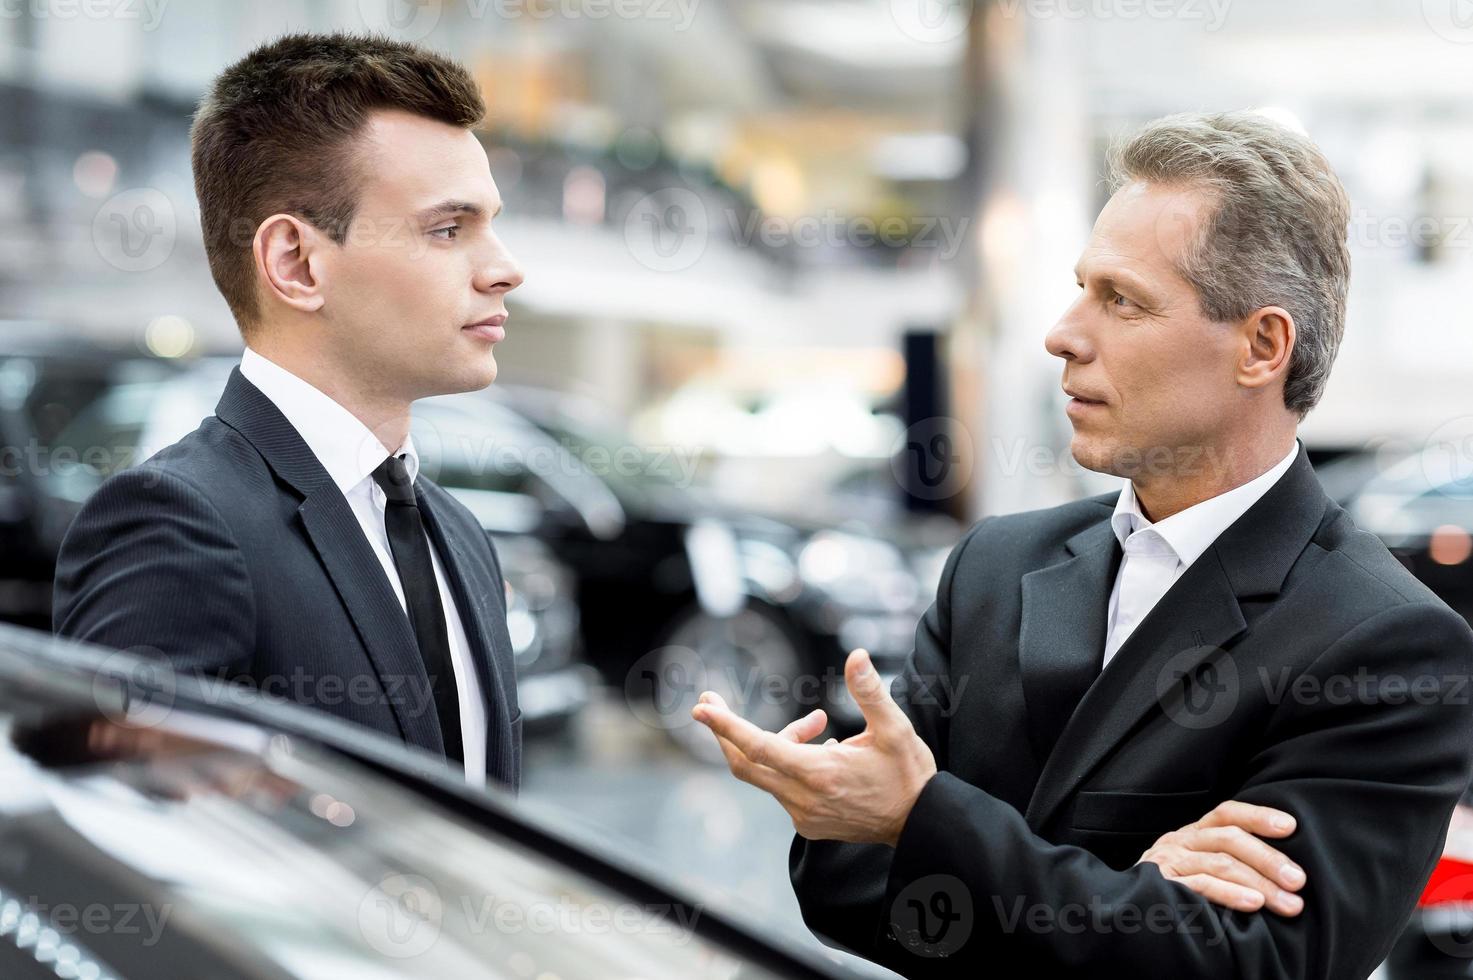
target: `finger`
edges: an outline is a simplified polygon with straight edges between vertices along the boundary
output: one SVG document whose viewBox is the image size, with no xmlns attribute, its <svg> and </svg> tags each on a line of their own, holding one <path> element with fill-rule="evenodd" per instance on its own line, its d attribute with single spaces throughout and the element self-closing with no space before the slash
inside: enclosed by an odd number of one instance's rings
<svg viewBox="0 0 1473 980">
<path fill-rule="evenodd" d="M 868 652 L 861 648 L 850 653 L 845 665 L 846 685 L 865 718 L 868 728 L 887 733 L 903 731 L 912 728 L 909 719 L 892 698 L 888 688 L 875 669 Z"/>
<path fill-rule="evenodd" d="M 1297 821 L 1291 814 L 1274 808 L 1232 800 L 1220 804 L 1197 823 L 1202 826 L 1237 826 L 1260 837 L 1279 838 L 1290 836 L 1297 828 Z"/>
<path fill-rule="evenodd" d="M 1274 912 L 1287 916 L 1297 915 L 1303 908 L 1303 898 L 1277 886 L 1274 882 L 1231 854 L 1218 851 L 1195 851 L 1189 849 L 1171 858 L 1170 865 L 1174 874 L 1185 877 L 1211 878 L 1224 883 L 1252 890 L 1260 896 L 1259 905 L 1265 904 Z"/>
<path fill-rule="evenodd" d="M 1246 912 L 1258 911 L 1264 904 L 1263 896 L 1255 890 L 1209 876 L 1197 874 L 1172 879 L 1184 885 L 1214 904 Z"/>
<path fill-rule="evenodd" d="M 757 765 L 740 751 L 732 742 L 718 735 L 714 735 L 730 770 L 735 777 L 772 795 L 786 807 L 797 788 L 796 783 L 769 767 Z"/>
<path fill-rule="evenodd" d="M 781 738 L 797 743 L 806 743 L 819 735 L 827 726 L 827 716 L 823 709 L 816 709 L 807 715 L 792 722 L 778 733 Z"/>
<path fill-rule="evenodd" d="M 1281 852 L 1239 827 L 1213 827 L 1194 830 L 1182 835 L 1182 845 L 1192 850 L 1230 854 L 1279 886 L 1294 891 L 1305 885 L 1306 876 L 1302 868 Z"/>
<path fill-rule="evenodd" d="M 718 697 L 706 698 L 704 694 L 701 701 L 692 709 L 693 717 L 708 727 L 718 736 L 731 742 L 742 755 L 759 766 L 767 766 L 789 775 L 799 775 L 807 768 L 805 751 L 814 751 L 815 747 L 799 745 L 761 729 L 730 711 Z"/>
</svg>

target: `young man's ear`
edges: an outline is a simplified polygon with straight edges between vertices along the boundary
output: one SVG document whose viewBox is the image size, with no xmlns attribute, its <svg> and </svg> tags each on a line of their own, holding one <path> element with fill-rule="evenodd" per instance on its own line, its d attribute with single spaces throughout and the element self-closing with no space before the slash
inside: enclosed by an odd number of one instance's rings
<svg viewBox="0 0 1473 980">
<path fill-rule="evenodd" d="M 260 286 L 270 301 L 280 302 L 300 312 L 316 312 L 325 302 L 320 275 L 321 269 L 320 252 L 325 238 L 313 226 L 290 214 L 275 214 L 263 221 L 257 230 L 253 243 L 253 256 Z"/>
</svg>

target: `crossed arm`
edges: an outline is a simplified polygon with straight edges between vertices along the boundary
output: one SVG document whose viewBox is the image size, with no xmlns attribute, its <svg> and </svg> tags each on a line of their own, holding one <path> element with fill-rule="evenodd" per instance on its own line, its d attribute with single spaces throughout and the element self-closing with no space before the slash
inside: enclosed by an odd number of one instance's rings
<svg viewBox="0 0 1473 980">
<path fill-rule="evenodd" d="M 938 768 L 929 743 L 938 741 L 924 712 L 913 719 L 893 700 L 862 652 L 846 664 L 846 679 L 866 717 L 866 731 L 846 741 L 812 744 L 825 719 L 817 712 L 776 733 L 762 732 L 736 716 L 712 694 L 693 711 L 719 738 L 733 773 L 778 798 L 807 844 L 795 845 L 795 865 L 811 888 L 803 905 L 811 926 L 905 973 L 943 974 L 1011 960 L 1125 976 L 1166 969 L 1191 976 L 1363 977 L 1384 957 L 1440 849 L 1448 817 L 1467 780 L 1470 712 L 1450 698 L 1433 706 L 1374 703 L 1287 706 L 1276 719 L 1233 802 L 1158 840 L 1134 867 L 1117 872 L 1085 850 L 1039 839 L 1014 808 Z M 1406 604 L 1370 617 L 1324 652 L 1306 672 L 1324 679 L 1366 669 L 1388 675 L 1447 678 L 1467 673 L 1473 657 L 1466 625 L 1442 606 Z M 940 874 L 959 881 L 976 903 L 971 944 L 945 960 L 919 960 L 885 935 L 884 919 L 908 886 Z M 1102 928 L 1061 936 L 1000 914 L 1019 900 L 1051 910 L 1094 903 L 1113 909 L 1169 909 L 1176 927 L 1158 930 Z M 934 606 L 918 635 L 915 675 L 936 676 L 945 627 Z M 1305 889 L 1305 868 L 1317 883 Z M 1282 853 L 1263 838 L 1281 840 Z M 1287 829 L 1275 821 L 1291 814 Z"/>
</svg>

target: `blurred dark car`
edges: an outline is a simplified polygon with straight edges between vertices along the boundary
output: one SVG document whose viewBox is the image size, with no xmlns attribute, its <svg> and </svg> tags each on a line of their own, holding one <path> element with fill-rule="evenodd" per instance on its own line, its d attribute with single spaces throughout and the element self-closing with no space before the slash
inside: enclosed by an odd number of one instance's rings
<svg viewBox="0 0 1473 980">
<path fill-rule="evenodd" d="M 224 381 L 214 388 L 212 361 L 202 369 L 124 349 L 76 341 L 50 341 L 41 329 L 6 324 L 0 334 L 5 343 L 0 358 L 0 534 L 0 619 L 49 631 L 55 560 L 66 530 L 82 504 L 109 474 L 142 460 L 197 426 L 212 410 Z M 526 536 L 494 536 L 507 588 L 508 628 L 517 662 L 519 698 L 528 732 L 560 730 L 580 711 L 590 696 L 591 671 L 581 657 L 575 575 L 545 544 Z"/>
<path fill-rule="evenodd" d="M 424 399 L 415 404 L 412 433 L 423 472 L 464 502 L 508 556 L 520 547 L 548 552 L 572 579 L 557 595 L 577 597 L 576 617 L 558 616 L 558 629 L 569 629 L 606 682 L 625 694 L 634 713 L 701 759 L 720 760 L 715 741 L 689 717 L 700 690 L 716 689 L 756 724 L 775 729 L 816 706 L 826 707 L 838 733 L 856 732 L 863 722 L 843 683 L 842 660 L 855 646 L 870 650 L 883 677 L 894 676 L 911 650 L 916 623 L 932 597 L 955 529 L 933 529 L 929 537 L 885 536 L 871 528 L 814 525 L 720 507 L 691 483 L 691 459 L 638 446 L 607 423 L 601 410 L 563 392 L 498 384 L 487 391 Z M 91 413 L 113 442 L 133 442 L 140 460 L 178 439 L 211 413 L 236 358 L 205 358 L 165 384 L 115 392 Z M 70 492 L 79 501 L 95 487 L 95 477 Z M 531 596 L 537 591 L 523 580 L 516 589 Z M 527 711 L 525 680 L 518 690 Z"/>
<path fill-rule="evenodd" d="M 495 473 L 441 473 L 450 486 L 498 484 L 503 490 L 530 495 L 544 506 L 539 531 L 578 572 L 586 642 L 600 646 L 597 662 L 611 683 L 622 684 L 636 712 L 700 757 L 719 758 L 714 741 L 701 727 L 689 724 L 689 711 L 701 689 L 715 689 L 755 724 L 774 730 L 816 706 L 826 708 L 838 733 L 858 731 L 863 722 L 842 681 L 843 660 L 854 647 L 867 648 L 886 680 L 897 673 L 911 651 L 917 622 L 934 595 L 941 568 L 959 530 L 953 525 L 839 523 L 737 509 L 719 503 L 695 481 L 695 459 L 672 448 L 643 447 L 609 422 L 607 412 L 595 402 L 550 389 L 498 384 L 484 393 L 457 397 L 473 415 L 487 415 L 487 431 L 499 437 L 509 418 L 489 419 L 494 406 L 529 422 L 557 448 L 541 466 L 536 452 L 506 454 Z M 549 483 L 555 475 L 584 488 L 560 502 Z"/>
<path fill-rule="evenodd" d="M 52 583 L 55 561 L 63 536 L 77 510 L 77 501 L 57 492 L 59 487 L 93 481 L 91 474 L 106 473 L 130 464 L 135 457 L 132 440 L 114 441 L 101 434 L 77 444 L 59 438 L 80 412 L 116 391 L 142 392 L 180 374 L 176 363 L 140 354 L 137 350 L 79 341 L 43 324 L 0 322 L 0 619 L 45 630 L 50 628 Z"/>
<path fill-rule="evenodd" d="M 1316 468 L 1325 489 L 1345 508 L 1358 526 L 1377 535 L 1405 567 L 1457 612 L 1473 624 L 1473 452 L 1450 444 L 1430 446 L 1419 452 L 1399 454 L 1351 454 Z"/>
<path fill-rule="evenodd" d="M 698 897 L 617 847 L 598 847 L 556 815 L 498 792 L 473 791 L 430 756 L 331 717 L 237 688 L 228 696 L 208 681 L 174 675 L 153 662 L 63 642 L 9 625 L 0 628 L 0 970 L 6 980 L 191 977 L 230 980 L 559 977 L 563 980 L 757 980 L 857 976 L 837 965 L 837 953 L 797 946 L 714 897 Z"/>
<path fill-rule="evenodd" d="M 1390 551 L 1419 579 L 1462 616 L 1473 624 L 1473 457 L 1464 445 L 1432 444 L 1417 452 L 1353 453 L 1316 468 L 1327 491 L 1341 503 L 1359 526 L 1377 535 Z M 1431 980 L 1473 976 L 1473 808 L 1472 791 L 1455 812 L 1442 857 L 1414 913 L 1385 965 L 1390 980 Z"/>
</svg>

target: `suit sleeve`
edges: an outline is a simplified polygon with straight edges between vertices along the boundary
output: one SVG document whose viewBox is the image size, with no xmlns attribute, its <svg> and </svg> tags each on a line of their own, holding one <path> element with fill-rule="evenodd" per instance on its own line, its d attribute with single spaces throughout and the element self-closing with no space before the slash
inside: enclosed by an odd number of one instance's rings
<svg viewBox="0 0 1473 980">
<path fill-rule="evenodd" d="M 807 840 L 795 834 L 789 857 L 790 876 L 807 927 L 827 941 L 872 959 L 889 950 L 880 944 L 889 927 L 885 911 L 885 888 L 894 851 L 888 846 Z M 939 770 L 946 767 L 947 724 L 952 712 L 945 698 L 951 687 L 940 681 L 948 675 L 952 585 L 961 554 L 987 521 L 982 521 L 954 548 L 943 568 L 936 598 L 918 624 L 914 651 L 892 686 L 892 694 L 934 753 Z"/>
<path fill-rule="evenodd" d="M 1028 963 L 1048 974 L 1078 970 L 1080 975 L 1299 978 L 1333 979 L 1367 977 L 1388 952 L 1440 853 L 1449 816 L 1469 778 L 1470 715 L 1466 685 L 1473 659 L 1473 632 L 1446 606 L 1410 602 L 1371 616 L 1327 648 L 1303 674 L 1313 680 L 1286 691 L 1233 798 L 1284 809 L 1298 818 L 1296 834 L 1276 845 L 1306 869 L 1305 910 L 1296 918 L 1232 911 L 1207 902 L 1148 863 L 1117 872 L 1081 848 L 1053 845 L 1033 833 L 1017 810 L 946 772 L 938 773 L 921 793 L 893 854 L 884 904 L 931 910 L 933 931 L 944 912 L 966 939 L 940 959 L 926 937 L 895 928 L 882 961 L 911 976 L 977 975 L 978 967 Z"/>
<path fill-rule="evenodd" d="M 157 467 L 143 466 L 114 475 L 87 501 L 65 536 L 58 559 L 54 593 L 54 631 L 59 635 L 143 655 L 162 656 L 175 670 L 230 671 L 248 670 L 254 646 L 255 614 L 252 587 L 243 556 L 233 534 L 214 505 L 194 485 Z"/>
</svg>

